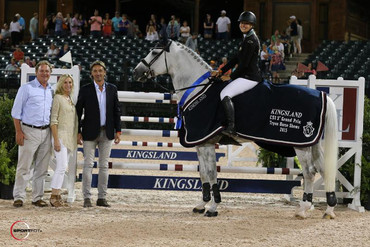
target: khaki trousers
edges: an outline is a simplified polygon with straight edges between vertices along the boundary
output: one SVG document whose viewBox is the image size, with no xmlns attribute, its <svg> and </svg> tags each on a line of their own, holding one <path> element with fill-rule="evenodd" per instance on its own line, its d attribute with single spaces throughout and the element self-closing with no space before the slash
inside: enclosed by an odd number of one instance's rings
<svg viewBox="0 0 370 247">
<path fill-rule="evenodd" d="M 19 146 L 18 157 L 18 161 L 15 181 L 13 193 L 14 200 L 20 200 L 25 201 L 26 193 L 25 189 L 30 178 L 30 173 L 31 165 L 34 164 L 34 170 L 32 178 L 32 201 L 35 202 L 43 198 L 44 190 L 44 184 L 47 173 L 51 155 L 51 136 L 49 128 L 43 130 L 29 127 L 21 124 L 22 131 L 24 132 L 26 138 L 23 146 Z"/>
</svg>

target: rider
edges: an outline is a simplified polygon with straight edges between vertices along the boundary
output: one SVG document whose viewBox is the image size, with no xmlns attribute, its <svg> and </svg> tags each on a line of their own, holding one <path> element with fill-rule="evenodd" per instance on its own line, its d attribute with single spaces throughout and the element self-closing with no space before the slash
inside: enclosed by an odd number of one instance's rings
<svg viewBox="0 0 370 247">
<path fill-rule="evenodd" d="M 244 11 L 239 17 L 239 26 L 244 38 L 237 53 L 233 57 L 225 66 L 218 70 L 211 73 L 212 76 L 221 76 L 222 81 L 231 81 L 220 93 L 221 100 L 226 116 L 228 123 L 227 127 L 223 133 L 232 137 L 236 135 L 235 128 L 235 117 L 234 106 L 232 100 L 232 98 L 255 87 L 262 79 L 258 65 L 258 58 L 260 50 L 260 42 L 253 28 L 256 24 L 256 16 L 250 11 Z M 229 70 L 234 68 L 236 64 L 238 64 L 237 68 L 232 72 L 230 76 L 222 75 Z"/>
</svg>

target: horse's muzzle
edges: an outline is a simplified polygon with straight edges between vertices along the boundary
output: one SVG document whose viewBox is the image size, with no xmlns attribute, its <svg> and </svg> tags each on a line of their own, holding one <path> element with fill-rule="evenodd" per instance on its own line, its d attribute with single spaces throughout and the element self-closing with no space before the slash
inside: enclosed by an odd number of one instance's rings
<svg viewBox="0 0 370 247">
<path fill-rule="evenodd" d="M 133 73 L 133 77 L 134 81 L 144 82 L 148 79 L 147 74 L 146 72 L 140 69 L 134 69 Z"/>
</svg>

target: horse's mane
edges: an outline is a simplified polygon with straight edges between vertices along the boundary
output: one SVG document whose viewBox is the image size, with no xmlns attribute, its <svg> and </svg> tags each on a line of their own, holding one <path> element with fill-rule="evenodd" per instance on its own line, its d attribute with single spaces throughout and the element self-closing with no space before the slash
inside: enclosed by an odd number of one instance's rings
<svg viewBox="0 0 370 247">
<path fill-rule="evenodd" d="M 206 62 L 204 60 L 200 55 L 190 48 L 181 43 L 177 41 L 172 41 L 181 49 L 182 49 L 188 53 L 189 53 L 190 56 L 199 63 L 200 66 L 205 66 L 205 69 L 210 70 L 211 70 L 211 66 Z"/>
</svg>

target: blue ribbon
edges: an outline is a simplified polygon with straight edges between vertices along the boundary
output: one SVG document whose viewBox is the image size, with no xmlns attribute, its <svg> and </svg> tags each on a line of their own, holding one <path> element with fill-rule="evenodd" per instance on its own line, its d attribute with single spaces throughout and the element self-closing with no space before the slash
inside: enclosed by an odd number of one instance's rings
<svg viewBox="0 0 370 247">
<path fill-rule="evenodd" d="M 185 101 L 190 94 L 192 93 L 195 88 L 190 88 L 186 90 L 178 104 L 177 111 L 177 121 L 175 129 L 180 129 L 182 125 L 182 116 L 180 110 L 180 108 L 184 105 Z M 211 76 L 211 71 L 208 71 L 196 80 L 191 86 L 195 86 L 198 85 L 206 79 Z"/>
</svg>

